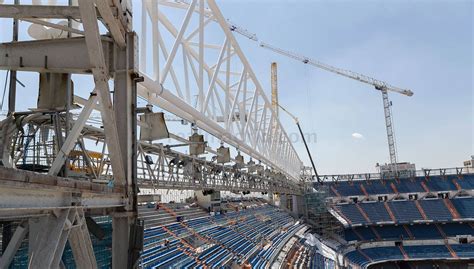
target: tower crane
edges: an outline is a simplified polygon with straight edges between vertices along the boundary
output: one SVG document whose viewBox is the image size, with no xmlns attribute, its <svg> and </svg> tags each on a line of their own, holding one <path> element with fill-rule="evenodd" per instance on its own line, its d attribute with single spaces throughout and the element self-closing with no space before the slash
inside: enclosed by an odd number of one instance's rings
<svg viewBox="0 0 474 269">
<path fill-rule="evenodd" d="M 374 86 L 376 90 L 379 90 L 382 94 L 384 110 L 386 128 L 390 159 L 391 167 L 396 169 L 397 159 L 397 153 L 394 130 L 393 118 L 391 108 L 392 104 L 388 97 L 388 91 L 395 92 L 407 96 L 412 96 L 413 92 L 408 89 L 404 89 L 393 86 L 383 81 L 355 72 L 335 67 L 318 61 L 292 52 L 284 50 L 263 42 L 260 42 L 260 47 L 262 47 L 279 54 L 302 62 L 327 71 L 349 78 Z M 229 29 L 242 35 L 253 41 L 258 42 L 259 40 L 256 34 L 252 33 L 228 20 Z"/>
<path fill-rule="evenodd" d="M 351 71 L 335 67 L 304 56 L 281 49 L 262 42 L 260 42 L 260 46 L 267 49 L 284 56 L 286 56 L 321 69 L 349 78 L 374 86 L 376 90 L 379 90 L 382 94 L 385 118 L 387 136 L 389 148 L 390 160 L 392 167 L 396 167 L 397 161 L 397 153 L 394 130 L 391 107 L 391 103 L 388 98 L 388 91 L 394 92 L 411 97 L 414 94 L 411 90 L 399 88 L 388 84 L 387 83 L 374 78 Z"/>
</svg>

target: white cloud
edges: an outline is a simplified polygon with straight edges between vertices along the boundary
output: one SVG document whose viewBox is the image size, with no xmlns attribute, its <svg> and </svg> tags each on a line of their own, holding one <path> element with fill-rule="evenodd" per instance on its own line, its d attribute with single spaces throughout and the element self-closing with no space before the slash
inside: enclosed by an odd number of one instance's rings
<svg viewBox="0 0 474 269">
<path fill-rule="evenodd" d="M 358 139 L 364 139 L 364 136 L 362 134 L 358 133 L 353 133 L 352 136 L 353 138 Z"/>
</svg>

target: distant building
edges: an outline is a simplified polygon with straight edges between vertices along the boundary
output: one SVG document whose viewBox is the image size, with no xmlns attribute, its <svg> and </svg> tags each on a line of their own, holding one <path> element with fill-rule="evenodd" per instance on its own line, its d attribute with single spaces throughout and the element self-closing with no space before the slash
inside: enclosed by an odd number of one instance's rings
<svg viewBox="0 0 474 269">
<path fill-rule="evenodd" d="M 408 162 L 401 162 L 393 165 L 391 164 L 384 164 L 380 165 L 379 163 L 375 164 L 378 171 L 381 175 L 381 177 L 392 177 L 396 175 L 400 177 L 409 177 L 416 174 L 416 165 Z"/>
<path fill-rule="evenodd" d="M 471 155 L 471 159 L 463 162 L 464 168 L 469 172 L 474 172 L 474 155 Z"/>
<path fill-rule="evenodd" d="M 464 167 L 469 168 L 474 168 L 474 155 L 471 155 L 471 159 L 466 161 L 464 161 Z"/>
</svg>

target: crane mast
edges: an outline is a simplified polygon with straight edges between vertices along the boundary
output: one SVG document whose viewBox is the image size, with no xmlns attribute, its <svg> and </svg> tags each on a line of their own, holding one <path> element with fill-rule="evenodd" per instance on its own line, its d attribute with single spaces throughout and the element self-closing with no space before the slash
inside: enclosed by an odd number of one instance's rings
<svg viewBox="0 0 474 269">
<path fill-rule="evenodd" d="M 385 118 L 386 128 L 388 143 L 389 147 L 390 161 L 392 165 L 396 164 L 397 164 L 397 159 L 398 159 L 395 141 L 394 129 L 393 124 L 393 119 L 391 111 L 391 103 L 388 98 L 388 94 L 387 90 L 383 89 L 380 91 L 382 92 L 384 111 Z M 396 165 L 395 166 L 395 170 L 396 169 Z"/>
</svg>

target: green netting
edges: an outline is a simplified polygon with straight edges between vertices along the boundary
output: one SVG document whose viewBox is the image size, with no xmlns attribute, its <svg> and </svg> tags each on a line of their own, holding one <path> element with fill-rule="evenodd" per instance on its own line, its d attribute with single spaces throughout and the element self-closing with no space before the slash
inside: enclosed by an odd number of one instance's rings
<svg viewBox="0 0 474 269">
<path fill-rule="evenodd" d="M 94 219 L 99 226 L 103 229 L 105 234 L 104 238 L 100 240 L 91 234 L 91 239 L 93 246 L 94 252 L 97 262 L 98 268 L 104 269 L 111 268 L 112 232 L 112 219 L 106 215 L 102 217 L 94 217 Z M 12 269 L 19 269 L 28 268 L 28 238 L 26 237 L 23 241 L 11 264 L 9 268 Z M 67 269 L 74 269 L 76 268 L 74 259 L 72 251 L 68 242 L 67 242 L 62 258 L 63 263 Z"/>
<path fill-rule="evenodd" d="M 97 262 L 97 266 L 102 269 L 111 268 L 112 232 L 112 219 L 107 216 L 102 217 L 95 217 L 94 219 L 99 226 L 104 230 L 105 235 L 102 240 L 97 239 L 94 235 L 91 235 L 91 239 L 93 246 L 94 252 Z M 62 259 L 67 269 L 76 269 L 74 258 L 69 243 L 67 243 Z"/>
</svg>

